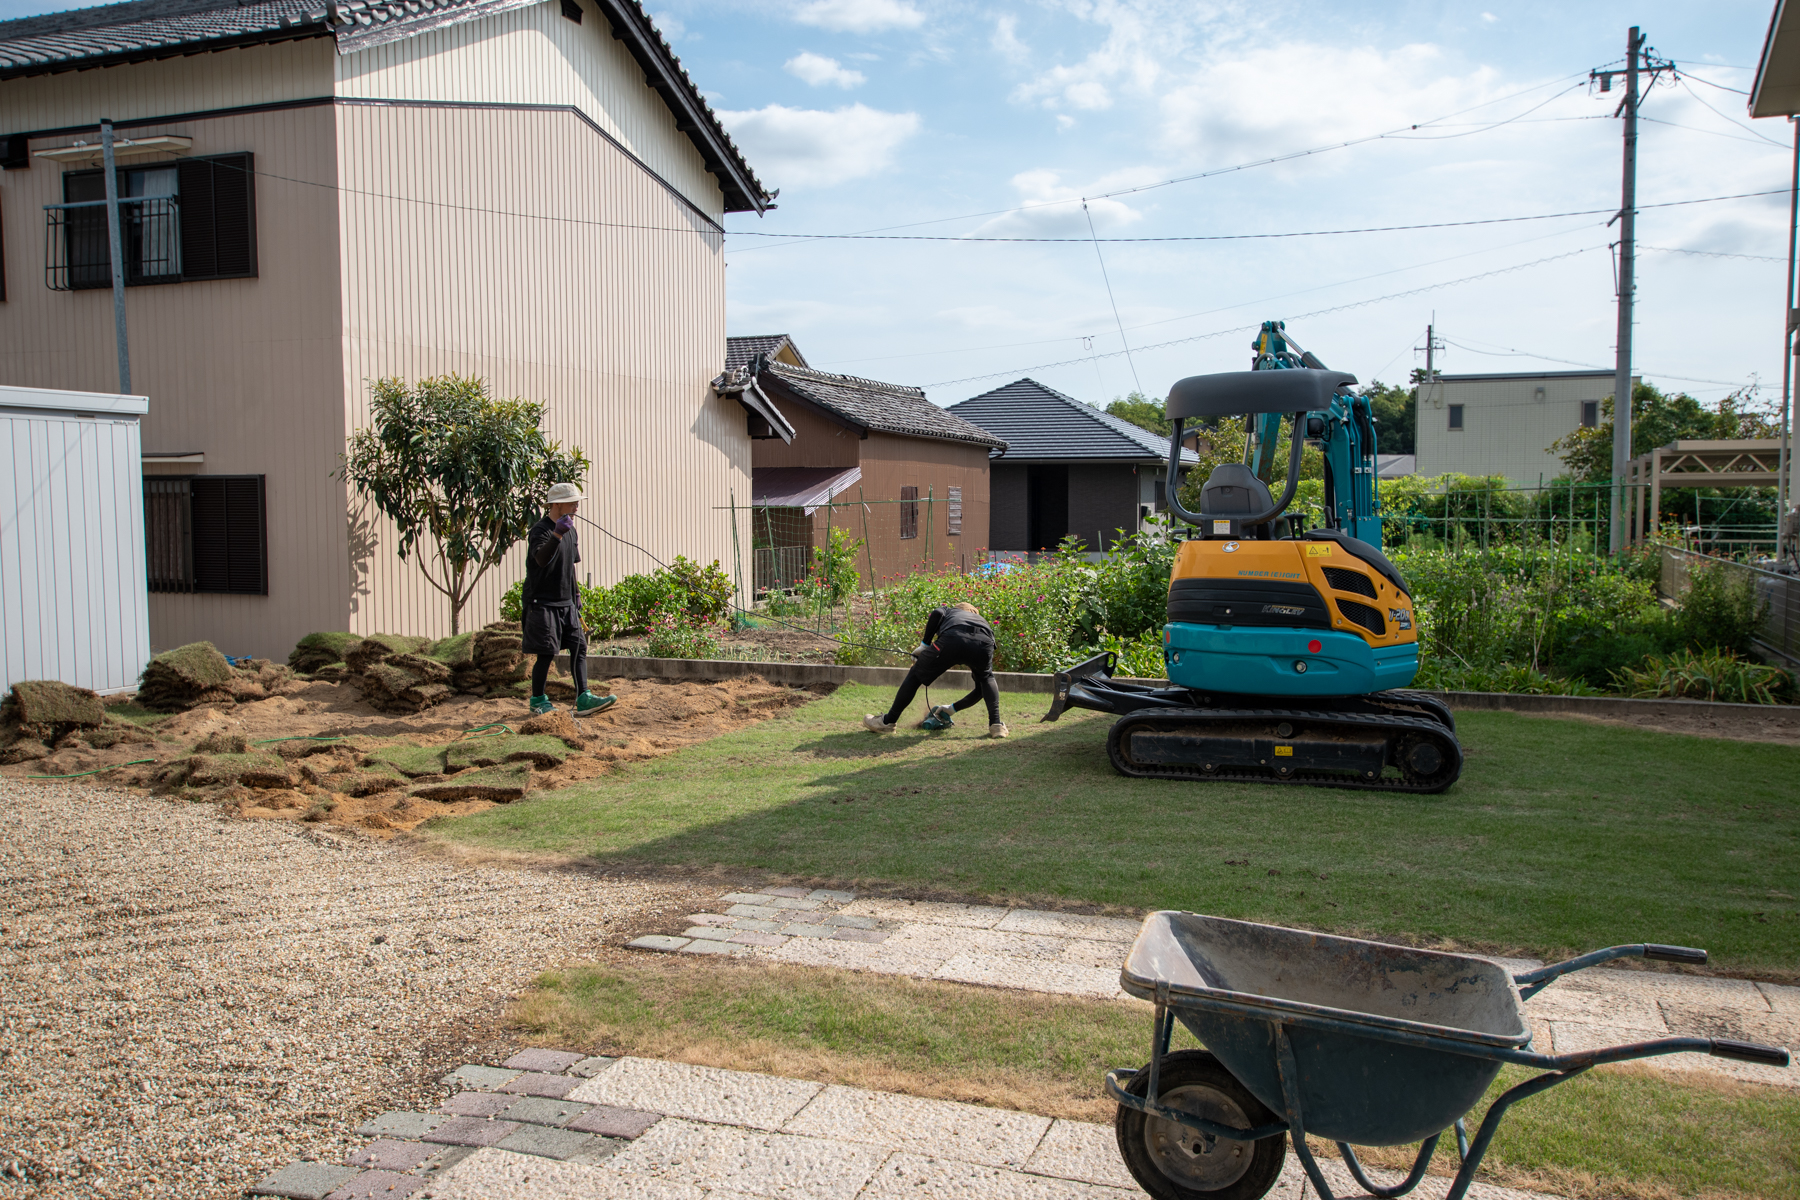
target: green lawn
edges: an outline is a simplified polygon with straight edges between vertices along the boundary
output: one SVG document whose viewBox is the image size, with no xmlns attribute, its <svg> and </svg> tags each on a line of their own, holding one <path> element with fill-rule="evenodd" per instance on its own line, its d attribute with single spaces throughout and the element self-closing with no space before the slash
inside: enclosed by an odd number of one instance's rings
<svg viewBox="0 0 1800 1200">
<path fill-rule="evenodd" d="M 1446 795 L 1421 796 L 1280 786 L 1127 780 L 1113 773 L 1103 750 L 1107 718 L 1086 712 L 1038 725 L 1047 696 L 1005 695 L 1011 740 L 985 741 L 978 720 L 947 734 L 870 734 L 855 725 L 863 713 L 885 707 L 888 692 L 850 685 L 830 697 L 749 728 L 578 786 L 430 826 L 431 835 L 474 846 L 643 863 L 752 868 L 801 879 L 1028 902 L 1181 909 L 1371 935 L 1450 940 L 1471 947 L 1547 955 L 1621 942 L 1658 941 L 1707 947 L 1723 967 L 1790 976 L 1800 967 L 1800 749 L 1493 713 L 1468 713 L 1458 719 L 1467 762 L 1462 778 Z"/>
<path fill-rule="evenodd" d="M 510 1012 L 511 1021 L 542 1045 L 612 1054 L 630 1053 L 1018 1109 L 1047 1115 L 1107 1123 L 1115 1110 L 1100 1088 L 1105 1068 L 1140 1065 L 1148 1052 L 1150 1019 L 1146 1006 L 845 972 L 760 964 L 635 956 L 632 961 L 575 966 L 543 975 Z M 1483 1166 L 1482 1179 L 1576 1196 L 1667 1200 L 1670 1196 L 1800 1198 L 1800 1093 L 1690 1075 L 1678 1081 L 1631 1069 L 1602 1069 L 1520 1103 L 1509 1112 Z M 1535 1073 L 1509 1066 L 1468 1120 L 1473 1128 L 1497 1093 Z M 1397 1148 L 1364 1156 L 1383 1165 L 1410 1165 L 1410 1155 Z M 1454 1151 L 1442 1147 L 1434 1166 L 1448 1172 L 1455 1162 Z M 1182 1030 L 1176 1048 L 1194 1044 Z"/>
</svg>

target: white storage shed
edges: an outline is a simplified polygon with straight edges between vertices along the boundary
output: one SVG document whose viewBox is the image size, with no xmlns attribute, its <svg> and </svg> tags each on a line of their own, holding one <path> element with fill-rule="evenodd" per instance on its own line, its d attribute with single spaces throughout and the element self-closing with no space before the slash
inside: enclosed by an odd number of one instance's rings
<svg viewBox="0 0 1800 1200">
<path fill-rule="evenodd" d="M 52 679 L 106 693 L 133 689 L 150 656 L 140 418 L 149 410 L 147 397 L 0 386 L 0 692 L 23 679 Z"/>
</svg>

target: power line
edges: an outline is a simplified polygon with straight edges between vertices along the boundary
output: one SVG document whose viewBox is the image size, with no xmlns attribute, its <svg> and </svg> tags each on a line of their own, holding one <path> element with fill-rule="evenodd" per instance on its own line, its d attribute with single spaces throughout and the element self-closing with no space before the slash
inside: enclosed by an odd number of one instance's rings
<svg viewBox="0 0 1800 1200">
<path fill-rule="evenodd" d="M 1486 351 L 1446 338 L 1444 340 L 1466 351 L 1489 357 L 1525 357 L 1595 370 L 1610 370 L 1611 368 L 1564 358 L 1511 348 L 1504 348 L 1500 351 Z M 1739 388 L 1750 386 L 1740 381 L 1724 381 L 1675 375 L 1639 367 L 1638 373 L 1683 382 L 1700 383 Z"/>
<path fill-rule="evenodd" d="M 1101 270 L 1107 293 L 1121 339 L 1123 348 L 1132 372 L 1137 391 L 1142 394 L 1142 385 L 1135 369 L 1135 363 L 1131 355 L 1130 347 L 1114 296 L 1097 236 L 1094 236 L 1094 248 Z M 1086 200 L 1082 204 L 1083 213 L 1087 220 L 1092 236 L 1094 228 Z"/>
<path fill-rule="evenodd" d="M 1514 272 L 1547 263 L 1606 249 L 1603 245 L 1580 249 L 1474 275 L 1377 297 L 1288 316 L 1286 320 L 1303 320 L 1412 296 Z M 948 386 L 1085 363 L 1090 360 L 1085 357 L 924 384 L 926 388 Z M 1262 327 L 1258 324 L 1245 325 L 1138 347 L 1138 352 L 1160 349 L 1255 330 Z M 1117 357 L 1125 352 L 1119 351 L 1091 357 Z"/>
<path fill-rule="evenodd" d="M 1786 263 L 1785 257 L 1708 251 L 1680 248 L 1653 246 L 1640 243 L 1637 249 L 1728 259 L 1740 259 L 1756 261 Z"/>
<path fill-rule="evenodd" d="M 1713 107 L 1689 87 L 1685 77 L 1677 73 L 1675 78 L 1695 101 L 1717 116 L 1761 140 L 1785 149 L 1789 148 L 1783 143 L 1769 138 L 1753 127 L 1743 123 Z"/>
</svg>

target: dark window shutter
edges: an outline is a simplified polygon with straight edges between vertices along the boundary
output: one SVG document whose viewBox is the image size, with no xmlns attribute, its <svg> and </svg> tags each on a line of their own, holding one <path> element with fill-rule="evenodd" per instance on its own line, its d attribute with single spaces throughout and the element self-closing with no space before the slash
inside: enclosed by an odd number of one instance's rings
<svg viewBox="0 0 1800 1200">
<path fill-rule="evenodd" d="M 919 492 L 917 486 L 903 486 L 900 490 L 901 503 L 899 507 L 900 529 L 900 539 L 909 539 L 918 537 L 918 498 Z"/>
<path fill-rule="evenodd" d="M 241 594 L 267 594 L 264 483 L 263 476 L 197 477 L 191 481 L 192 531 L 194 591 Z"/>
<path fill-rule="evenodd" d="M 181 214 L 182 273 L 184 280 L 254 277 L 257 273 L 253 155 L 246 153 L 180 161 L 177 165 Z"/>
</svg>

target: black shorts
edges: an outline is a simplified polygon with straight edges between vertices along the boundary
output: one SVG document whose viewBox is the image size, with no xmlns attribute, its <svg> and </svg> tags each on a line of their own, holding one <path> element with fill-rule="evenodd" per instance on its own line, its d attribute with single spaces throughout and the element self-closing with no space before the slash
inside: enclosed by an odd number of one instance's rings
<svg viewBox="0 0 1800 1200">
<path fill-rule="evenodd" d="M 554 654 L 566 649 L 578 654 L 586 654 L 587 640 L 579 611 L 572 606 L 555 606 L 534 604 L 528 606 L 524 614 L 521 649 L 526 653 L 543 654 Z"/>
<path fill-rule="evenodd" d="M 949 634 L 940 636 L 932 650 L 918 659 L 925 685 L 933 683 L 946 672 L 959 666 L 967 668 L 977 680 L 992 672 L 995 645 L 989 637 L 966 637 Z"/>
</svg>

